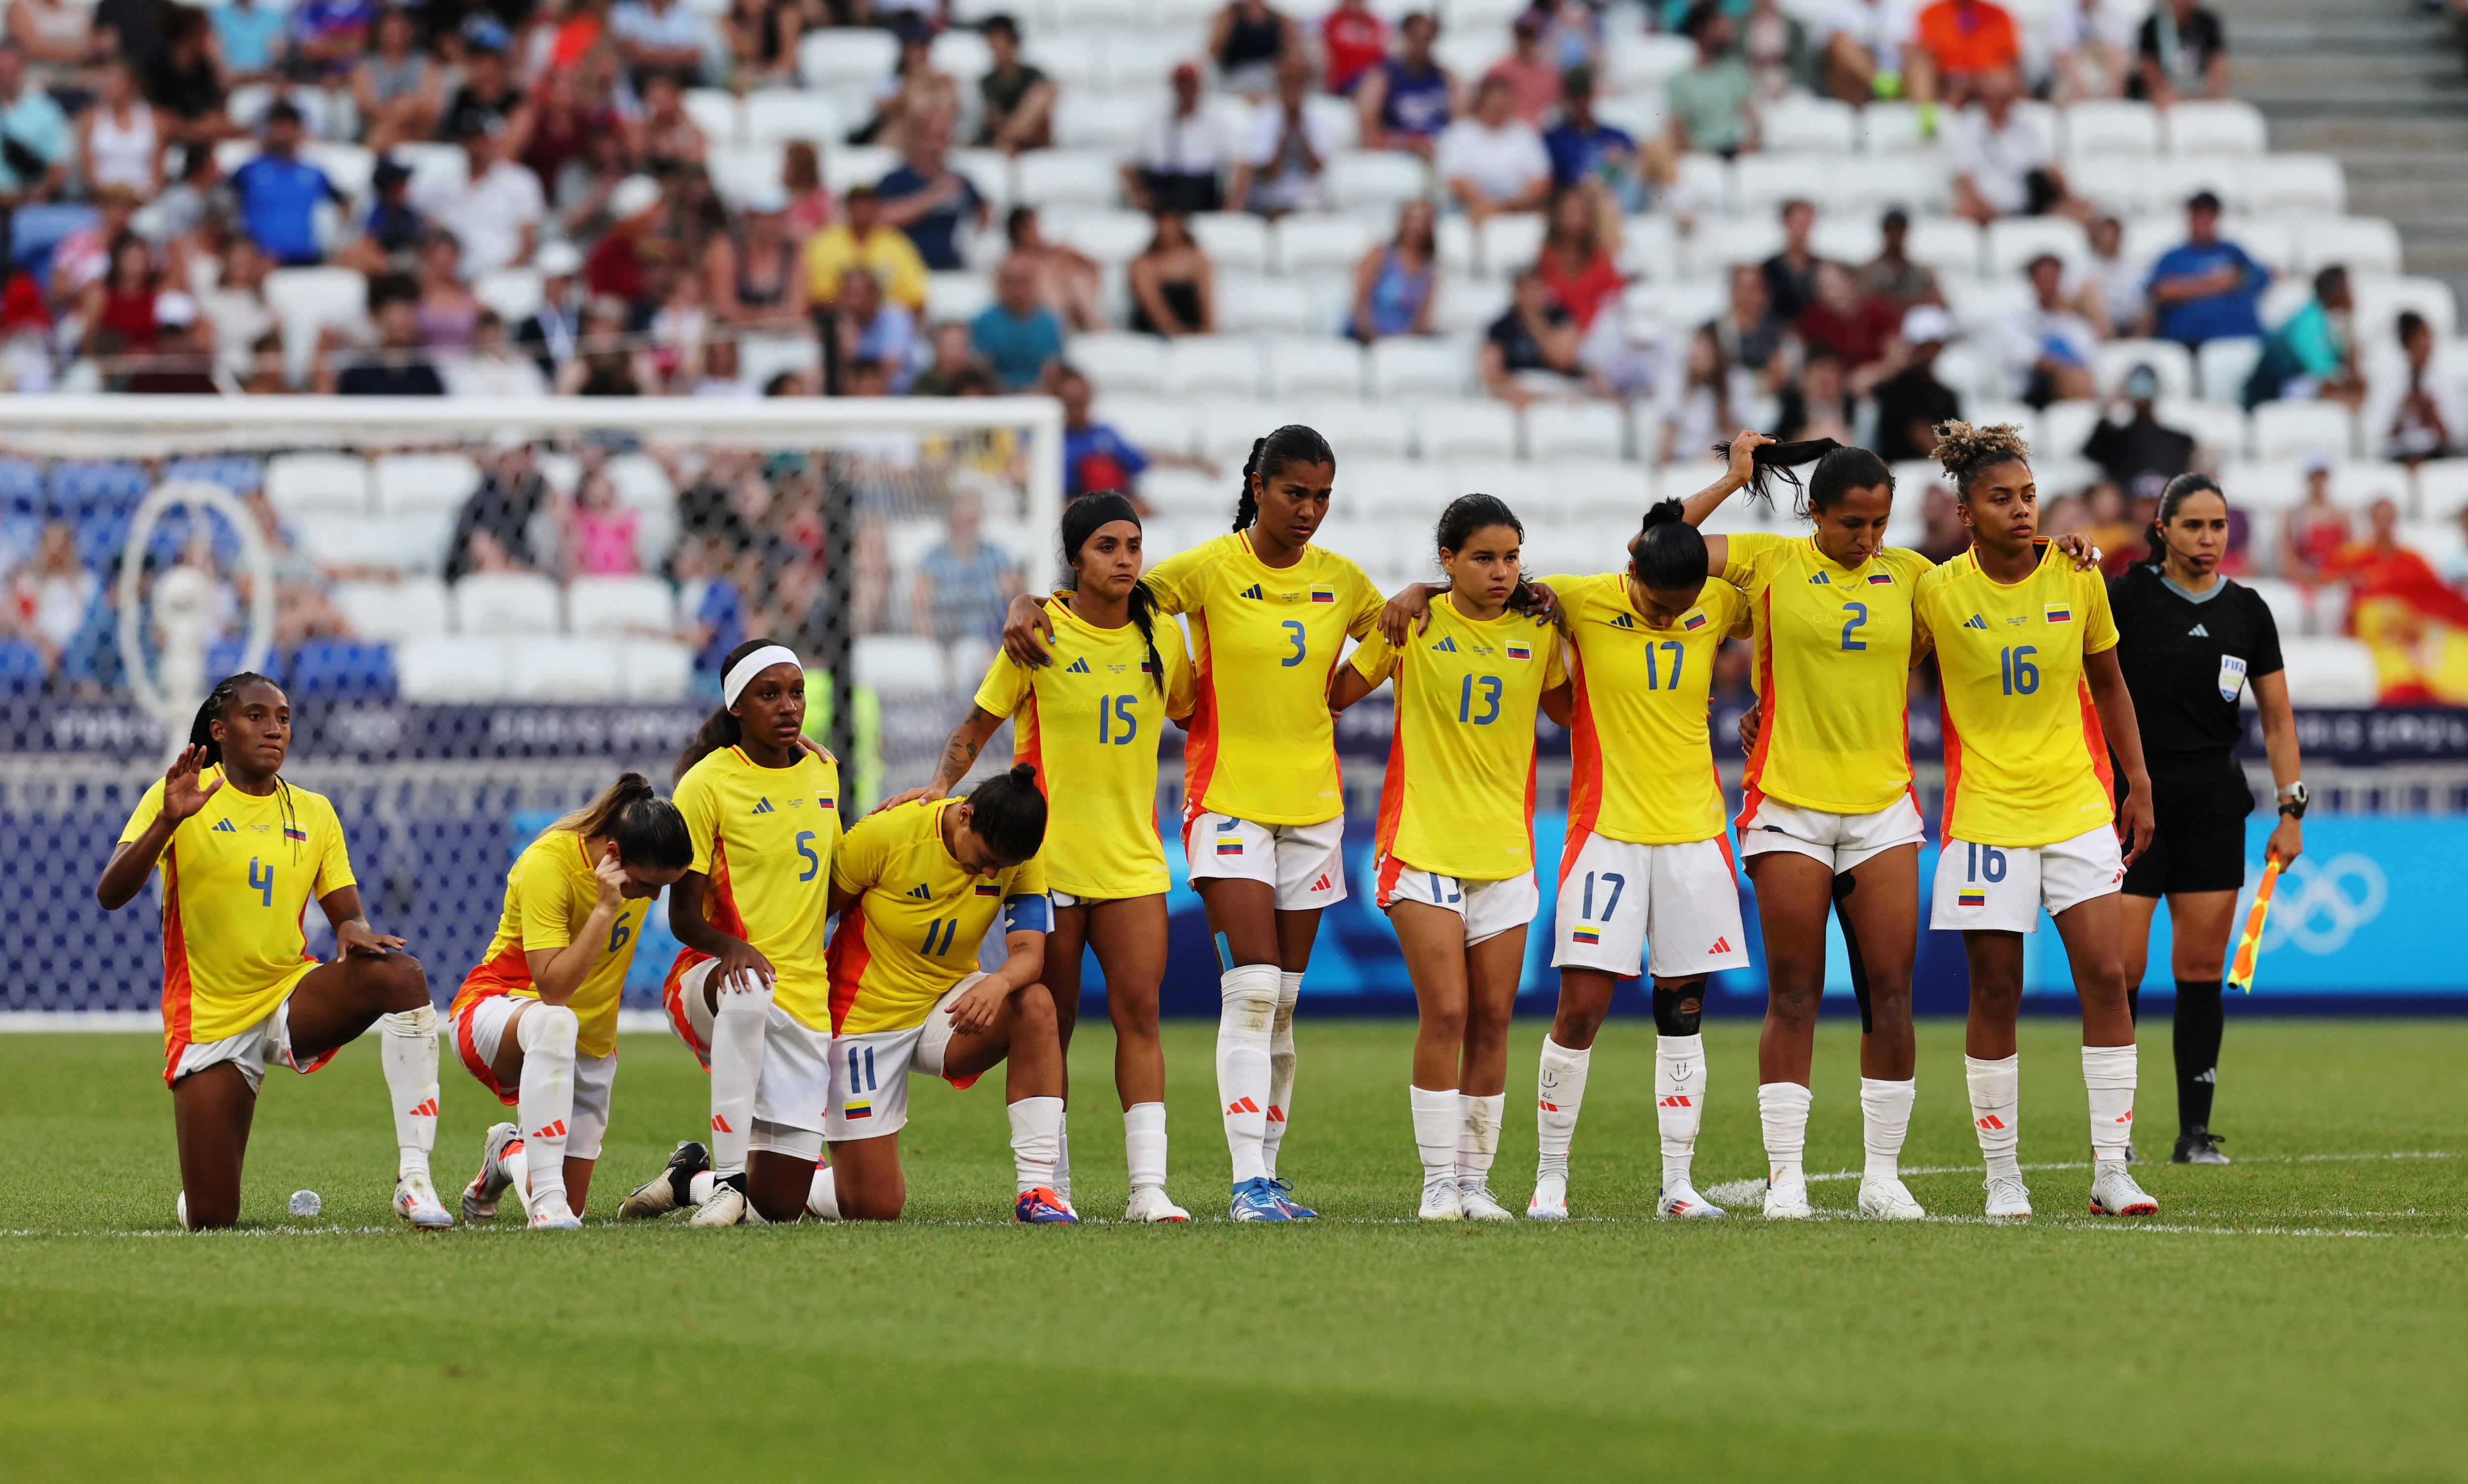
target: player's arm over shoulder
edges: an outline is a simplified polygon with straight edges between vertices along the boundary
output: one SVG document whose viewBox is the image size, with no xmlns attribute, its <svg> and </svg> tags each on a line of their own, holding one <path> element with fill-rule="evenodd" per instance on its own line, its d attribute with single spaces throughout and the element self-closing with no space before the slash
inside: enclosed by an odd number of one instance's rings
<svg viewBox="0 0 2468 1484">
<path fill-rule="evenodd" d="M 1717 575 L 1736 586 L 1746 587 L 1754 582 L 1759 569 L 1799 538 L 1771 532 L 1743 532 L 1725 536 L 1725 559 Z"/>
</svg>

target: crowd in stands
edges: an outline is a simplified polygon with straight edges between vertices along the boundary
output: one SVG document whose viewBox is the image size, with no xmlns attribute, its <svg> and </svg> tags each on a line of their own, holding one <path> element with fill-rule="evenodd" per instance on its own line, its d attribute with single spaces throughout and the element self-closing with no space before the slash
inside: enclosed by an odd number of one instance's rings
<svg viewBox="0 0 2468 1484">
<path fill-rule="evenodd" d="M 1376 0 L 1289 12 L 1267 0 L 1036 0 L 1011 11 L 985 0 L 10 0 L 0 45 L 0 201 L 8 219 L 0 381 L 10 391 L 527 397 L 1058 396 L 1065 407 L 1067 489 L 1131 487 L 1162 516 L 1154 550 L 1223 503 L 1251 435 L 1305 405 L 1382 460 L 1418 462 L 1435 504 L 1468 463 L 1518 461 L 1545 511 L 1585 506 L 1549 487 L 1573 463 L 1626 465 L 1635 495 L 1679 483 L 1736 425 L 1865 444 L 1898 464 L 1924 459 L 1945 417 L 2025 421 L 2041 451 L 2051 530 L 2091 530 L 2124 562 L 2166 477 L 2197 465 L 2236 476 L 2236 568 L 2310 591 L 2340 581 L 2342 549 L 2413 543 L 2454 577 L 2468 577 L 2468 377 L 2447 287 L 2403 276 L 2389 224 L 2344 217 L 2336 165 L 2265 153 L 2260 117 L 2235 102 L 2228 31 L 2203 0 L 1450 0 L 1417 11 Z M 700 652 L 812 597 L 812 500 L 753 460 L 669 461 L 674 514 L 638 533 L 605 480 L 487 468 L 430 571 L 662 577 L 691 583 L 678 631 Z M 57 676 L 96 605 L 97 551 L 60 502 L 37 494 L 10 509 L 8 623 Z M 953 642 L 1019 574 L 955 509 L 948 542 L 868 602 L 869 626 Z M 341 568 L 254 492 L 267 532 L 298 559 L 286 637 L 350 636 L 341 606 L 308 600 Z M 1945 493 L 1920 481 L 1896 536 L 1942 557 L 1962 541 Z"/>
</svg>

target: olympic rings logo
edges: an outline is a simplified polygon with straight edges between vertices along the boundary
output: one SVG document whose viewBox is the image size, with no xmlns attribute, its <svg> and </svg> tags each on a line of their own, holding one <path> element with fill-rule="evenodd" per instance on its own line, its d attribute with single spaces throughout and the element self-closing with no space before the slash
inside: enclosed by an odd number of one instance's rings
<svg viewBox="0 0 2468 1484">
<path fill-rule="evenodd" d="M 2334 953 L 2347 946 L 2357 929 L 2377 919 L 2388 902 L 2388 882 L 2384 871 L 2371 856 L 2350 851 L 2319 863 L 2313 856 L 2302 856 L 2281 874 L 2262 945 L 2266 951 L 2286 941 L 2314 956 Z"/>
</svg>

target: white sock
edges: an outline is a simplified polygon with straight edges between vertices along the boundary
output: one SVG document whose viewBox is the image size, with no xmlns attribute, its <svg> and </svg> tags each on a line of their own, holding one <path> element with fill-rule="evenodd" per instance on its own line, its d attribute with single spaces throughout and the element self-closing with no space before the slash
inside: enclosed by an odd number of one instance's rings
<svg viewBox="0 0 2468 1484">
<path fill-rule="evenodd" d="M 1269 1066 L 1268 1099 L 1262 1151 L 1265 1173 L 1270 1179 L 1276 1176 L 1278 1154 L 1290 1122 L 1296 1059 L 1292 1028 L 1303 974 L 1281 971 L 1276 1012 L 1271 1024 L 1268 1051 Z"/>
<path fill-rule="evenodd" d="M 527 1221 L 532 1209 L 528 1172 L 529 1168 L 528 1150 L 524 1141 L 513 1141 L 499 1162 L 511 1181 L 507 1192 L 515 1199 Z"/>
<path fill-rule="evenodd" d="M 1222 1012 L 1217 1049 L 1219 1094 L 1235 1185 L 1266 1176 L 1265 1145 L 1271 1079 L 1270 1042 L 1279 994 L 1280 971 L 1274 964 L 1240 966 L 1222 974 Z"/>
<path fill-rule="evenodd" d="M 1691 1182 L 1694 1148 L 1702 1126 L 1707 1074 L 1702 1034 L 1683 1037 L 1657 1036 L 1656 1087 L 1664 1188 Z"/>
<path fill-rule="evenodd" d="M 1057 1127 L 1057 1149 L 1052 1188 L 1068 1203 L 1070 1199 L 1070 1164 L 1066 1107 Z"/>
<path fill-rule="evenodd" d="M 820 1164 L 814 1173 L 806 1205 L 807 1213 L 820 1220 L 836 1221 L 840 1219 L 835 1191 L 835 1178 L 833 1167 Z"/>
<path fill-rule="evenodd" d="M 1453 1180 L 1456 1170 L 1459 1136 L 1465 1116 L 1459 1105 L 1459 1095 L 1455 1089 L 1430 1090 L 1409 1085 L 1409 1107 L 1413 1132 L 1427 1185 L 1437 1181 Z"/>
<path fill-rule="evenodd" d="M 1162 1102 L 1137 1103 L 1124 1111 L 1126 1149 L 1130 1189 L 1135 1190 L 1165 1185 L 1167 1165 L 1166 1106 Z"/>
<path fill-rule="evenodd" d="M 752 987 L 720 986 L 713 1021 L 710 1067 L 712 1171 L 719 1179 L 743 1181 L 772 997 L 772 986 L 752 976 L 739 976 L 739 984 Z"/>
<path fill-rule="evenodd" d="M 1538 1131 L 1540 1150 L 1537 1176 L 1566 1176 L 1570 1150 L 1584 1095 L 1591 1049 L 1571 1050 L 1557 1044 L 1547 1034 L 1541 1052 L 1538 1079 Z"/>
<path fill-rule="evenodd" d="M 1965 1056 L 1966 1078 L 1975 1126 L 1989 1177 L 2021 1178 L 2017 1152 L 2019 1140 L 2019 1055 L 1992 1061 Z"/>
<path fill-rule="evenodd" d="M 1018 1194 L 1040 1188 L 1052 1189 L 1063 1107 L 1063 1099 L 1055 1097 L 1028 1097 L 1007 1106 Z"/>
<path fill-rule="evenodd" d="M 1459 1093 L 1460 1123 L 1456 1155 L 1455 1173 L 1460 1181 L 1485 1182 L 1496 1158 L 1503 1117 L 1505 1094 L 1477 1096 Z"/>
<path fill-rule="evenodd" d="M 1914 1080 L 1890 1081 L 1862 1077 L 1861 1089 L 1864 1152 L 1863 1178 L 1899 1178 L 1899 1154 L 1906 1140 L 1915 1096 Z"/>
<path fill-rule="evenodd" d="M 2081 1055 L 2089 1104 L 2091 1142 L 2095 1161 L 2124 1160 L 2131 1141 L 2137 1074 L 2137 1046 L 2132 1043 L 2111 1047 L 2083 1046 Z"/>
<path fill-rule="evenodd" d="M 1811 1089 L 1796 1083 L 1761 1084 L 1757 1091 L 1764 1144 L 1769 1156 L 1770 1183 L 1802 1175 L 1806 1127 L 1812 1102 Z"/>
<path fill-rule="evenodd" d="M 528 1156 L 530 1191 L 526 1211 L 554 1211 L 566 1206 L 563 1161 L 573 1100 L 578 1017 L 569 1007 L 535 1004 L 522 1013 L 515 1031 L 524 1058 L 519 1087 L 517 1112 Z M 545 1204 L 553 1196 L 556 1206 Z"/>
<path fill-rule="evenodd" d="M 439 1113 L 439 1051 L 436 1012 L 432 1006 L 424 1005 L 411 1011 L 386 1014 L 380 1017 L 382 1071 L 389 1090 L 399 1146 L 399 1176 L 429 1176 Z"/>
<path fill-rule="evenodd" d="M 710 1199 L 717 1183 L 716 1176 L 707 1170 L 692 1176 L 689 1182 L 689 1202 L 697 1208 Z"/>
</svg>

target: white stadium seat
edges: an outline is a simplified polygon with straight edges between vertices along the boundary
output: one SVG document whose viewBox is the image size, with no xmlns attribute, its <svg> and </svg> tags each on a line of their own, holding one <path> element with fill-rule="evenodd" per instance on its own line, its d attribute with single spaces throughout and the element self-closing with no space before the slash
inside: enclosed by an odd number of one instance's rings
<svg viewBox="0 0 2468 1484">
<path fill-rule="evenodd" d="M 2291 702 L 2298 706 L 2330 707 L 2372 707 L 2379 699 L 2378 669 L 2372 650 L 2359 640 L 2342 637 L 2299 635 L 2282 637 L 2282 652 Z"/>
<path fill-rule="evenodd" d="M 1560 519 L 1626 519 L 1633 527 L 1652 502 L 1654 481 L 1648 465 L 1609 458 L 1565 458 L 1553 461 L 1548 468 L 1548 482 Z"/>
<path fill-rule="evenodd" d="M 1261 383 L 1260 356 L 1256 346 L 1248 340 L 1229 335 L 1182 337 L 1168 342 L 1161 386 L 1170 394 L 1179 396 L 1216 393 L 1248 397 L 1256 394 Z"/>
<path fill-rule="evenodd" d="M 806 32 L 799 43 L 799 74 L 810 87 L 827 89 L 844 86 L 873 86 L 889 78 L 897 66 L 900 45 L 897 35 L 890 31 L 868 28 L 829 28 Z"/>
<path fill-rule="evenodd" d="M 2356 512 L 2367 511 L 2377 500 L 2390 499 L 2405 518 L 2413 503 L 2412 481 L 2405 466 L 2380 461 L 2348 459 L 2340 461 L 2331 470 L 2330 489 L 2335 503 Z"/>
<path fill-rule="evenodd" d="M 2054 253 L 2070 267 L 2077 267 L 2089 259 L 2089 245 L 2081 224 L 2062 217 L 2004 217 L 1989 224 L 1986 235 L 1987 271 L 1993 277 L 2023 272 L 2029 263 L 2044 253 Z"/>
<path fill-rule="evenodd" d="M 2200 447 L 2211 450 L 2220 460 L 2244 458 L 2251 437 L 2250 420 L 2241 407 L 2232 402 L 2163 398 L 2156 413 L 2162 423 L 2192 435 Z"/>
<path fill-rule="evenodd" d="M 972 320 L 994 302 L 994 291 L 990 274 L 955 271 L 929 273 L 926 291 L 926 319 L 929 325 L 948 321 L 965 323 Z"/>
<path fill-rule="evenodd" d="M 2159 376 L 2162 398 L 2192 398 L 2197 391 L 2194 359 L 2182 345 L 2170 341 L 2139 339 L 2107 341 L 2098 347 L 2096 364 L 2097 379 L 2102 396 L 2116 396 L 2125 377 L 2136 367 L 2149 365 Z"/>
<path fill-rule="evenodd" d="M 2415 471 L 2416 496 L 2415 510 L 2420 518 L 2449 522 L 2454 520 L 2461 511 L 2468 508 L 2468 458 L 2450 458 L 2420 463 Z"/>
<path fill-rule="evenodd" d="M 1438 301 L 1431 317 L 1435 329 L 1447 333 L 1482 332 L 1510 308 L 1513 296 L 1511 286 L 1505 282 L 1442 274 L 1437 289 Z"/>
<path fill-rule="evenodd" d="M 1840 210 L 1877 213 L 1890 207 L 1900 207 L 1915 217 L 1945 210 L 1951 203 L 1951 180 L 1946 171 L 1931 158 L 1910 154 L 1871 155 L 1834 160 L 1834 199 Z"/>
<path fill-rule="evenodd" d="M 444 635 L 449 630 L 450 607 L 446 584 L 433 578 L 412 577 L 394 582 L 337 582 L 328 596 L 354 634 L 365 640 L 399 644 L 410 640 Z"/>
<path fill-rule="evenodd" d="M 941 646 L 931 638 L 905 635 L 875 634 L 858 636 L 854 643 L 853 667 L 857 683 L 887 695 L 931 693 L 948 685 L 948 660 Z"/>
<path fill-rule="evenodd" d="M 1474 456 L 1506 459 L 1516 457 L 1518 442 L 1518 420 L 1514 409 L 1502 401 L 1464 400 L 1451 403 L 1429 403 L 1421 408 L 1419 445 L 1426 460 Z"/>
<path fill-rule="evenodd" d="M 2074 157 L 2107 155 L 2153 155 L 2160 151 L 2160 133 L 2157 112 L 2150 103 L 2123 101 L 2100 101 L 2075 103 L 2064 110 L 2065 153 Z"/>
<path fill-rule="evenodd" d="M 2251 173 L 2251 209 L 2260 213 L 2323 216 L 2338 216 L 2345 210 L 2344 172 L 2339 161 L 2329 155 L 2274 153 Z"/>
<path fill-rule="evenodd" d="M 1305 407 L 1306 421 L 1320 429 L 1341 459 L 1361 456 L 1403 458 L 1410 454 L 1414 445 L 1415 426 L 1409 408 L 1377 401 L 1333 399 L 1313 399 Z"/>
<path fill-rule="evenodd" d="M 1620 407 L 1607 401 L 1592 401 L 1581 403 L 1537 402 L 1526 409 L 1522 420 L 1526 456 L 1537 461 L 1577 457 L 1616 459 L 1622 456 L 1625 434 Z"/>
<path fill-rule="evenodd" d="M 1357 216 L 1329 214 L 1298 214 L 1284 217 L 1265 239 L 1271 247 L 1270 263 L 1275 271 L 1291 274 L 1317 270 L 1352 271 L 1377 240 L 1372 223 Z"/>
<path fill-rule="evenodd" d="M 635 453 L 616 456 L 608 460 L 606 469 L 618 502 L 628 508 L 650 512 L 672 512 L 675 503 L 675 488 L 666 468 L 654 458 L 648 454 Z"/>
<path fill-rule="evenodd" d="M 1680 280 L 1668 283 L 1633 285 L 1623 292 L 1621 304 L 1622 322 L 1634 338 L 1650 341 L 1683 332 L 1719 316 L 1729 308 L 1728 280 L 1709 277 Z"/>
<path fill-rule="evenodd" d="M 1659 91 L 1670 79 L 1693 66 L 1696 49 L 1686 38 L 1664 33 L 1623 31 L 1612 35 L 1608 60 L 1609 80 L 1617 91 Z"/>
<path fill-rule="evenodd" d="M 1160 96 L 1153 93 L 1097 93 L 1076 88 L 1060 92 L 1053 108 L 1052 126 L 1055 147 L 1069 149 L 1100 149 L 1125 153 L 1137 145 L 1145 128 L 1163 107 Z"/>
<path fill-rule="evenodd" d="M 1216 271 L 1264 272 L 1273 267 L 1270 227 L 1261 217 L 1242 213 L 1206 213 L 1190 217 L 1190 226 L 1195 241 L 1210 259 Z"/>
<path fill-rule="evenodd" d="M 625 693 L 620 643 L 606 638 L 550 635 L 525 638 L 507 645 L 508 680 L 512 695 L 525 698 L 576 701 L 615 699 Z"/>
<path fill-rule="evenodd" d="M 308 452 L 273 455 L 266 463 L 263 487 L 267 499 L 278 514 L 287 517 L 315 514 L 361 514 L 370 511 L 370 470 L 367 461 L 355 454 Z"/>
<path fill-rule="evenodd" d="M 1669 214 L 1627 217 L 1621 223 L 1621 245 L 1617 261 L 1626 271 L 1657 280 L 1669 280 L 1679 276 L 1682 268 L 1676 222 Z"/>
<path fill-rule="evenodd" d="M 551 634 L 560 631 L 561 604 L 559 588 L 549 578 L 531 573 L 474 573 L 455 584 L 452 592 L 457 632 L 467 636 L 512 634 Z"/>
<path fill-rule="evenodd" d="M 1369 372 L 1372 395 L 1383 400 L 1436 396 L 1456 397 L 1470 390 L 1474 376 L 1474 352 L 1461 342 L 1436 338 L 1400 336 L 1381 339 L 1369 348 Z"/>
<path fill-rule="evenodd" d="M 617 645 L 623 698 L 635 701 L 673 701 L 686 698 L 693 682 L 694 651 L 683 643 L 631 638 Z"/>
<path fill-rule="evenodd" d="M 2309 271 L 2334 265 L 2345 266 L 2353 274 L 2397 274 L 2403 270 L 2402 243 L 2396 226 L 2383 218 L 2328 217 L 2300 222 L 2297 230 L 2302 263 Z"/>
<path fill-rule="evenodd" d="M 578 634 L 650 634 L 666 637 L 676 630 L 676 596 L 667 582 L 651 575 L 577 577 L 567 584 L 565 595 L 568 631 Z"/>
<path fill-rule="evenodd" d="M 723 89 L 712 88 L 689 88 L 682 95 L 683 110 L 702 131 L 709 146 L 727 146 L 744 142 L 744 112 L 743 103 L 737 95 Z"/>
<path fill-rule="evenodd" d="M 1825 156 L 1758 153 L 1744 154 L 1734 163 L 1733 181 L 1737 208 L 1742 216 L 1755 217 L 1770 215 L 1791 200 L 1806 200 L 1821 210 L 1834 203 L 1837 187 L 1837 160 Z"/>
<path fill-rule="evenodd" d="M 446 635 L 408 640 L 393 647 L 399 695 L 403 700 L 418 702 L 471 702 L 498 700 L 509 696 L 510 668 L 506 643 L 496 638 Z"/>
<path fill-rule="evenodd" d="M 1396 457 L 1353 458 L 1343 446 L 1336 446 L 1340 465 L 1338 497 L 1368 519 L 1405 522 L 1428 519 L 1438 490 L 1437 470 L 1430 466 Z"/>
<path fill-rule="evenodd" d="M 1917 107 L 1908 103 L 1871 102 L 1861 109 L 1857 125 L 1857 136 L 1862 153 L 1873 155 L 1888 155 L 1934 149 L 1934 135 L 1922 132 Z"/>
<path fill-rule="evenodd" d="M 2216 154 L 2261 156 L 2268 151 L 2268 130 L 2262 114 L 2252 103 L 2230 100 L 2184 100 L 2171 105 L 2161 116 L 2169 152 L 2179 155 Z"/>
<path fill-rule="evenodd" d="M 1206 515 L 1228 510 L 1233 481 L 1191 468 L 1163 467 L 1151 468 L 1139 478 L 1139 491 L 1144 500 L 1161 514 L 1172 515 Z M 1355 471 L 1350 466 L 1346 471 L 1349 484 Z"/>
<path fill-rule="evenodd" d="M 1101 399 L 1095 413 L 1097 421 L 1109 424 L 1136 446 L 1152 455 L 1190 456 L 1197 448 L 1192 409 L 1186 402 L 1155 395 L 1108 394 Z M 1154 394 L 1161 384 L 1162 351 L 1156 362 L 1160 373 L 1137 384 L 1139 393 Z"/>
<path fill-rule="evenodd" d="M 1482 271 L 1491 277 L 1508 279 L 1537 262 L 1547 226 L 1541 213 L 1500 214 L 1485 220 L 1476 233 L 1476 258 Z"/>
<path fill-rule="evenodd" d="M 1118 197 L 1120 179 L 1115 161 L 1108 151 L 1088 149 L 1049 149 L 1025 152 L 1017 161 L 1017 197 L 1022 203 L 1038 207 L 1062 206 L 1112 207 Z"/>
<path fill-rule="evenodd" d="M 1323 336 L 1319 337 L 1281 337 L 1268 340 L 1264 347 L 1265 385 L 1270 394 L 1276 397 L 1354 399 L 1361 395 L 1364 383 L 1364 355 L 1360 346 L 1351 340 Z"/>
<path fill-rule="evenodd" d="M 471 285 L 472 293 L 485 308 L 495 313 L 511 331 L 537 311 L 542 303 L 542 276 L 537 269 L 526 266 L 502 268 L 482 276 Z"/>
<path fill-rule="evenodd" d="M 1109 266 L 1125 264 L 1147 249 L 1155 235 L 1154 223 L 1145 215 L 1128 210 L 1077 208 L 1047 211 L 1040 224 L 1052 239 L 1073 248 L 1101 264 Z"/>
<path fill-rule="evenodd" d="M 1722 217 L 1701 218 L 1686 244 L 1686 254 L 1698 277 L 1724 276 L 1734 264 L 1758 263 L 1779 251 L 1784 241 L 1783 229 L 1771 214 L 1749 217 Z"/>
<path fill-rule="evenodd" d="M 1065 345 L 1064 359 L 1086 375 L 1098 392 L 1153 393 L 1164 388 L 1168 342 L 1153 335 L 1126 332 L 1098 332 L 1075 336 Z"/>
<path fill-rule="evenodd" d="M 457 453 L 382 454 L 372 465 L 372 486 L 378 514 L 394 514 L 440 511 L 456 513 L 481 483 L 481 470 L 472 460 Z"/>
<path fill-rule="evenodd" d="M 837 142 L 844 128 L 837 110 L 828 95 L 787 89 L 765 89 L 748 94 L 743 101 L 744 139 L 750 145 L 782 145 L 798 139 L 819 146 Z"/>
<path fill-rule="evenodd" d="M 2305 479 L 2296 459 L 2281 459 L 2224 462 L 2218 472 L 2219 481 L 2234 506 L 2261 518 L 2255 523 L 2275 525 L 2278 514 L 2295 508 L 2303 501 Z"/>
<path fill-rule="evenodd" d="M 934 68 L 950 74 L 964 84 L 972 85 L 993 68 L 992 49 L 981 34 L 967 29 L 954 29 L 938 34 L 929 46 L 929 59 Z"/>
<path fill-rule="evenodd" d="M 2299 458 L 2318 449 L 2337 457 L 2344 457 L 2356 447 L 2354 416 L 2337 402 L 2272 400 L 2261 404 L 2253 410 L 2253 445 L 2256 458 L 2264 460 Z"/>
<path fill-rule="evenodd" d="M 1957 217 L 1919 217 L 1912 221 L 1905 247 L 1912 261 L 1941 271 L 1978 275 L 1982 260 L 1982 234 L 1977 223 Z"/>
<path fill-rule="evenodd" d="M 267 273 L 263 286 L 265 301 L 282 328 L 286 376 L 296 384 L 307 377 L 320 332 L 327 328 L 349 329 L 365 325 L 368 284 L 365 275 L 352 269 L 337 267 L 287 267 Z"/>
<path fill-rule="evenodd" d="M 873 186 L 901 163 L 897 153 L 881 146 L 840 146 L 823 151 L 824 181 L 834 194 L 842 194 L 857 185 Z"/>
<path fill-rule="evenodd" d="M 2201 395 L 2210 403 L 2241 406 L 2244 388 L 2261 354 L 2263 343 L 2260 337 L 2235 336 L 2206 340 L 2197 353 L 2198 374 Z"/>
<path fill-rule="evenodd" d="M 1217 275 L 1215 288 L 1219 329 L 1225 333 L 1303 334 L 1317 329 L 1323 332 L 1335 327 L 1314 325 L 1311 297 L 1304 285 L 1291 280 L 1268 278 L 1260 275 L 1228 273 Z"/>
<path fill-rule="evenodd" d="M 1332 154 L 1322 179 L 1330 199 L 1343 203 L 1349 208 L 1392 208 L 1429 193 L 1430 184 L 1426 167 L 1412 155 L 1394 151 L 1355 149 Z"/>
<path fill-rule="evenodd" d="M 1849 104 L 1834 100 L 1788 95 L 1766 105 L 1760 112 L 1761 143 L 1765 150 L 1782 153 L 1842 155 L 1852 152 L 1856 142 L 1857 114 Z"/>
</svg>

